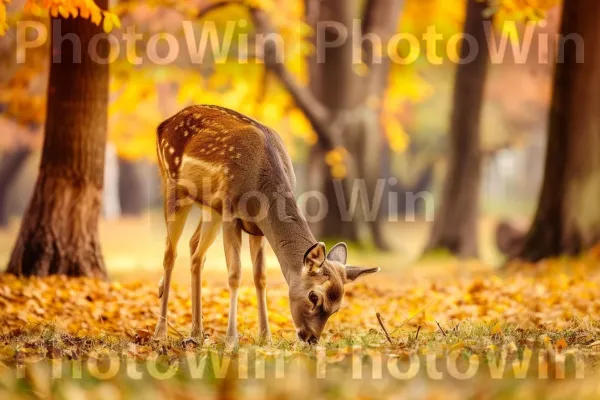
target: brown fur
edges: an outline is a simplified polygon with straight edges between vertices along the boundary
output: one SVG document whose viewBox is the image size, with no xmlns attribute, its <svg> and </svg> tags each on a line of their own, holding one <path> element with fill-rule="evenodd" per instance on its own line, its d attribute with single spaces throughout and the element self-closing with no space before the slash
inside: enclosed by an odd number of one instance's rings
<svg viewBox="0 0 600 400">
<path fill-rule="evenodd" d="M 195 105 L 181 111 L 161 124 L 158 129 L 158 150 L 161 167 L 167 178 L 179 186 L 176 196 L 179 200 L 183 196 L 191 195 L 194 201 L 212 208 L 223 215 L 223 195 L 234 205 L 244 193 L 261 190 L 260 174 L 256 173 L 272 168 L 273 164 L 282 163 L 285 173 L 286 182 L 294 191 L 296 182 L 291 163 L 280 138 L 275 132 L 254 120 L 236 112 L 222 107 L 209 105 Z M 259 229 L 246 221 L 242 226 L 251 234 L 260 234 Z M 197 183 L 208 179 L 205 188 Z M 186 162 L 190 157 L 199 163 Z M 274 153 L 279 160 L 269 159 Z"/>
<path fill-rule="evenodd" d="M 178 240 L 192 202 L 201 205 L 220 221 L 203 221 L 192 240 L 193 325 L 192 333 L 199 336 L 202 331 L 200 290 L 201 273 L 206 251 L 214 239 L 216 223 L 222 223 L 230 290 L 230 308 L 227 338 L 236 338 L 237 292 L 240 283 L 240 259 L 241 229 L 257 237 L 251 241 L 251 250 L 255 272 L 255 285 L 257 290 L 261 336 L 270 337 L 266 315 L 265 287 L 266 283 L 262 235 L 267 238 L 277 257 L 290 288 L 290 302 L 293 319 L 301 339 L 312 342 L 318 339 L 328 318 L 340 308 L 344 293 L 344 285 L 349 279 L 345 265 L 347 248 L 342 244 L 335 246 L 328 256 L 324 245 L 316 242 L 293 197 L 296 181 L 291 161 L 278 134 L 254 120 L 231 110 L 216 106 L 199 105 L 186 108 L 161 124 L 157 133 L 157 154 L 165 188 L 165 214 L 168 230 L 167 249 L 165 253 L 165 278 L 159 291 L 165 294 L 161 304 L 161 316 L 156 331 L 157 337 L 166 333 L 166 314 L 170 277 Z M 244 202 L 244 196 L 252 193 L 262 195 L 266 202 L 256 199 Z"/>
</svg>

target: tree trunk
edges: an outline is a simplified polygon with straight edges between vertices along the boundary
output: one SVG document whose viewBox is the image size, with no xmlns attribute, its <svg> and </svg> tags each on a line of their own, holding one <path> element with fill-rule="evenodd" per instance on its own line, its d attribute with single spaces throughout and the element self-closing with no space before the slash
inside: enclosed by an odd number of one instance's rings
<svg viewBox="0 0 600 400">
<path fill-rule="evenodd" d="M 381 162 L 360 165 L 354 158 L 366 159 L 364 147 L 357 151 L 361 143 L 373 144 L 371 156 L 380 153 L 380 129 L 373 129 L 375 118 L 367 117 L 380 112 L 371 108 L 373 98 L 382 98 L 384 86 L 380 84 L 387 75 L 388 67 L 380 68 L 378 61 L 365 60 L 371 71 L 365 76 L 357 74 L 353 61 L 354 34 L 348 38 L 342 37 L 342 44 L 332 45 L 320 48 L 318 53 L 325 58 L 318 65 L 315 55 L 307 60 L 310 77 L 310 88 L 305 88 L 298 84 L 283 64 L 276 62 L 274 48 L 265 48 L 263 59 L 268 69 L 275 73 L 309 121 L 318 138 L 318 144 L 311 154 L 308 175 L 308 189 L 325 194 L 329 208 L 326 218 L 312 224 L 315 234 L 347 239 L 354 241 L 362 233 L 364 204 L 359 201 L 355 210 L 349 213 L 346 207 L 350 202 L 352 189 L 356 184 L 366 183 L 368 192 L 372 186 L 381 176 Z M 326 43 L 330 44 L 351 31 L 359 4 L 358 0 L 335 0 L 315 2 L 306 0 L 306 22 L 317 29 L 319 36 L 324 34 Z M 367 0 L 366 5 L 365 20 L 363 24 L 363 33 L 382 38 L 384 44 L 395 30 L 402 4 L 402 0 Z M 326 152 L 339 148 L 345 147 L 351 155 L 345 164 L 348 169 L 346 177 L 339 182 L 334 182 L 328 166 L 318 159 Z M 275 33 L 265 13 L 255 8 L 249 8 L 257 32 L 263 34 Z M 382 235 L 378 230 L 381 217 L 379 213 L 375 222 L 369 225 L 376 245 L 380 246 Z M 325 21 L 337 23 L 337 26 L 318 24 Z M 335 29 L 341 25 L 347 28 L 346 32 Z M 366 54 L 374 54 L 367 44 Z M 313 217 L 314 213 L 309 207 L 309 214 Z M 339 198 L 343 192 L 343 203 Z M 372 88 L 382 89 L 373 92 Z"/>
<path fill-rule="evenodd" d="M 597 202 L 600 197 L 600 156 L 600 118 L 597 113 L 600 106 L 600 27 L 597 22 L 600 17 L 600 3 L 593 0 L 565 1 L 561 31 L 562 36 L 575 34 L 582 38 L 581 43 L 569 41 L 559 47 L 559 62 L 556 67 L 552 105 L 549 120 L 549 132 L 544 182 L 536 215 L 517 257 L 533 262 L 562 254 L 575 255 L 600 242 L 600 213 Z M 582 50 L 585 43 L 585 63 L 578 63 L 578 55 Z"/>
<path fill-rule="evenodd" d="M 39 174 L 33 196 L 22 223 L 21 229 L 6 272 L 24 276 L 36 275 L 63 274 L 73 276 L 88 276 L 105 277 L 106 273 L 99 243 L 98 229 L 103 181 L 107 120 L 108 82 L 108 65 L 95 62 L 87 51 L 90 40 L 94 35 L 102 33 L 102 29 L 84 18 L 53 18 L 52 54 L 62 53 L 62 62 L 51 64 L 48 89 L 47 116 L 42 157 Z M 81 40 L 81 62 L 74 62 L 76 47 L 68 39 L 60 46 L 58 25 L 62 35 L 73 34 Z M 108 41 L 100 40 L 97 47 L 99 57 L 106 57 L 108 53 Z M 101 0 L 96 2 L 101 8 L 106 8 L 108 0 Z"/>
<path fill-rule="evenodd" d="M 477 224 L 479 204 L 479 192 L 481 169 L 480 139 L 479 132 L 482 104 L 489 57 L 488 45 L 484 27 L 485 19 L 483 15 L 487 5 L 476 0 L 468 0 L 464 34 L 472 35 L 476 40 L 479 47 L 475 58 L 472 62 L 460 64 L 457 69 L 453 101 L 453 111 L 451 123 L 449 164 L 440 207 L 434 222 L 427 250 L 445 249 L 460 257 L 474 257 L 478 256 L 477 231 Z M 462 60 L 466 59 L 473 50 L 464 40 L 460 52 Z"/>
<path fill-rule="evenodd" d="M 315 64 L 311 77 L 317 80 L 311 83 L 311 88 L 315 96 L 330 112 L 330 123 L 338 123 L 343 124 L 344 112 L 352 108 L 352 99 L 354 90 L 352 64 L 352 43 L 347 39 L 343 45 L 328 48 L 324 50 L 325 63 Z M 331 174 L 330 166 L 325 163 L 323 159 L 326 151 L 318 144 L 312 150 L 311 160 L 317 163 L 321 170 L 318 174 L 320 182 L 314 182 L 317 186 L 309 189 L 322 191 L 327 201 L 328 212 L 322 220 L 315 224 L 315 231 L 321 237 L 356 242 L 358 238 L 357 225 L 342 217 L 347 210 L 342 210 L 342 205 L 334 186 L 334 178 Z M 320 2 L 320 8 L 318 12 L 318 20 L 337 22 L 347 27 L 351 26 L 356 8 L 356 0 L 349 0 L 343 1 L 336 0 Z M 339 32 L 332 28 L 327 28 L 325 32 L 325 41 L 330 42 L 336 41 Z M 344 136 L 337 139 L 340 144 L 347 145 L 348 129 L 340 129 Z M 308 62 L 317 63 L 316 56 Z"/>
<path fill-rule="evenodd" d="M 138 216 L 143 213 L 147 205 L 147 200 L 145 195 L 144 178 L 142 175 L 141 167 L 144 166 L 139 162 L 132 161 L 123 158 L 119 158 L 119 194 L 120 206 L 122 215 L 129 216 Z"/>
<path fill-rule="evenodd" d="M 331 238 L 358 242 L 362 236 L 358 229 L 361 224 L 344 219 L 343 215 L 366 222 L 375 246 L 383 250 L 389 249 L 382 230 L 383 211 L 386 184 L 382 192 L 380 179 L 385 179 L 384 160 L 379 156 L 384 149 L 382 128 L 379 119 L 382 106 L 372 107 L 372 98 L 382 99 L 386 87 L 390 64 L 388 59 L 372 64 L 370 73 L 366 78 L 358 75 L 354 69 L 352 54 L 353 43 L 350 37 L 343 45 L 325 49 L 325 62 L 319 65 L 311 65 L 311 88 L 315 96 L 329 110 L 331 122 L 343 136 L 336 141 L 347 149 L 355 164 L 355 176 L 346 178 L 345 186 L 351 190 L 346 190 L 344 202 L 339 201 L 340 193 L 336 193 L 329 166 L 322 162 L 323 150 L 316 146 L 312 149 L 310 171 L 320 168 L 319 183 L 313 177 L 313 190 L 321 190 L 328 201 L 329 211 L 325 219 L 315 226 L 316 234 Z M 395 30 L 402 5 L 401 0 L 371 0 L 366 2 L 363 23 L 363 34 L 372 33 L 385 43 Z M 357 6 L 355 1 L 338 1 L 320 2 L 319 20 L 324 21 L 336 21 L 347 27 L 350 33 Z M 352 190 L 356 190 L 363 182 L 369 204 L 359 201 L 354 212 L 348 213 Z M 365 61 L 368 65 L 373 52 L 368 44 L 365 49 Z M 325 37 L 328 42 L 336 40 L 335 32 L 325 31 Z"/>
<path fill-rule="evenodd" d="M 9 220 L 9 212 L 7 202 L 8 193 L 11 186 L 17 177 L 21 169 L 25 164 L 31 152 L 29 149 L 19 149 L 13 152 L 6 152 L 0 162 L 0 228 L 7 227 Z"/>
</svg>

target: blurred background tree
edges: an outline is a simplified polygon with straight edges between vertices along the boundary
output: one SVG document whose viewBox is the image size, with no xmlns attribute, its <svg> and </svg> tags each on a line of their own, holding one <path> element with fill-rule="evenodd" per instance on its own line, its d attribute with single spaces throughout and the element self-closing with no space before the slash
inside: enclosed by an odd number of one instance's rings
<svg viewBox="0 0 600 400">
<path fill-rule="evenodd" d="M 564 2 L 561 29 L 563 37 L 559 46 L 558 61 L 555 72 L 552 103 L 550 112 L 545 177 L 537 212 L 527 235 L 514 249 L 514 255 L 527 260 L 534 261 L 563 254 L 575 255 L 592 247 L 600 241 L 600 218 L 595 201 L 600 195 L 600 183 L 599 178 L 600 160 L 597 156 L 600 143 L 600 117 L 596 111 L 599 103 L 597 87 L 600 87 L 600 44 L 598 37 L 600 30 L 596 22 L 600 14 L 600 5 L 594 1 Z M 585 43 L 585 56 L 583 49 Z"/>
<path fill-rule="evenodd" d="M 186 1 L 115 1 L 109 14 L 82 13 L 76 0 L 70 10 L 57 2 L 17 1 L 9 7 L 6 22 L 9 32 L 23 15 L 47 23 L 47 14 L 87 19 L 119 38 L 131 27 L 144 36 L 130 50 L 120 41 L 121 53 L 111 65 L 108 108 L 108 141 L 104 201 L 104 215 L 140 216 L 159 205 L 160 199 L 155 163 L 155 126 L 178 110 L 194 103 L 216 104 L 240 111 L 278 130 L 294 160 L 301 191 L 320 190 L 328 200 L 329 208 L 326 218 L 311 225 L 318 237 L 347 240 L 384 249 L 400 249 L 403 245 L 387 221 L 428 217 L 432 206 L 422 199 L 413 204 L 406 195 L 425 191 L 434 194 L 436 212 L 427 249 L 445 249 L 464 258 L 480 254 L 478 227 L 488 217 L 508 220 L 500 226 L 525 225 L 534 211 L 543 176 L 548 122 L 546 116 L 551 99 L 556 39 L 561 13 L 556 1 L 528 0 L 515 1 L 369 0 L 335 1 L 216 1 L 200 0 Z M 42 48 L 26 53 L 33 66 L 15 65 L 2 56 L 2 142 L 3 155 L 0 167 L 0 205 L 6 214 L 0 220 L 6 222 L 12 190 L 23 180 L 32 180 L 29 173 L 19 180 L 18 170 L 32 150 L 35 155 L 41 140 L 35 129 L 44 122 L 46 69 L 48 48 Z M 368 40 L 321 48 L 325 63 L 317 63 L 315 36 L 320 22 L 329 21 L 352 29 L 353 19 L 359 19 L 363 34 L 376 33 L 382 44 Z M 509 48 L 501 63 L 490 61 L 485 51 L 471 64 L 457 64 L 455 59 L 469 50 L 452 37 L 460 32 L 475 34 L 482 50 L 488 41 L 481 23 L 493 20 L 491 52 L 504 42 Z M 547 246 L 555 252 L 582 250 L 597 238 L 582 228 L 567 229 L 564 222 L 553 222 L 554 239 L 527 241 L 535 248 Z M 213 27 L 219 38 L 232 37 L 230 49 L 212 48 L 202 54 L 182 53 L 168 61 L 171 36 L 182 50 L 188 48 L 189 33 L 194 33 L 196 49 L 202 32 Z M 537 216 L 544 221 L 583 221 L 583 217 L 556 217 L 557 211 L 575 203 L 559 194 L 557 186 L 546 187 L 543 198 L 555 198 L 552 216 Z M 522 231 L 498 230 L 498 247 L 516 255 L 515 246 L 523 244 Z M 348 181 L 362 177 L 369 204 L 357 200 L 355 209 L 348 211 L 351 196 Z M 272 45 L 259 43 L 261 34 L 278 33 L 286 44 L 281 64 Z M 397 32 L 416 36 L 422 55 L 408 64 L 414 43 L 388 41 Z M 570 179 L 580 168 L 565 160 L 546 164 L 548 182 L 551 165 Z M 428 49 L 422 36 L 432 26 L 444 37 Z M 0 51 L 14 52 L 11 34 L 2 37 Z M 584 21 L 579 19 L 566 31 L 587 34 Z M 529 57 L 521 61 L 518 47 L 529 42 Z M 323 31 L 328 42 L 337 39 L 331 24 Z M 311 202 L 305 205 L 309 216 L 319 212 Z M 575 244 L 561 246 L 577 236 L 586 237 Z M 373 209 L 368 223 L 359 217 Z M 555 83 L 555 105 L 561 92 Z M 586 5 L 571 5 L 582 13 Z M 363 57 L 353 61 L 357 48 Z M 344 183 L 336 190 L 335 178 Z M 345 204 L 337 199 L 343 191 Z"/>
</svg>

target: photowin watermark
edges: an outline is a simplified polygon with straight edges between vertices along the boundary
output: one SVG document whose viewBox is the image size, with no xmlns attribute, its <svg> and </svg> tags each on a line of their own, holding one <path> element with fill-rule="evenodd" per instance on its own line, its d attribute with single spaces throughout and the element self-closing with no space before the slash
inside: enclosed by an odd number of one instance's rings
<svg viewBox="0 0 600 400">
<path fill-rule="evenodd" d="M 245 29 L 250 24 L 246 19 L 232 20 L 218 25 L 210 20 L 201 22 L 181 21 L 181 33 L 162 32 L 152 33 L 139 31 L 134 24 L 113 32 L 96 34 L 86 45 L 73 33 L 65 34 L 60 18 L 52 22 L 51 34 L 47 25 L 37 21 L 21 21 L 16 24 L 17 40 L 16 59 L 18 63 L 26 63 L 28 51 L 45 45 L 51 36 L 56 46 L 73 46 L 73 59 L 67 62 L 80 63 L 83 56 L 101 64 L 108 64 L 123 60 L 133 65 L 170 65 L 182 60 L 195 65 L 206 63 L 219 64 L 230 62 L 245 64 L 252 62 L 263 63 L 267 54 L 270 63 L 284 63 L 290 47 L 282 35 L 276 32 L 248 34 Z M 483 48 L 488 50 L 491 64 L 500 64 L 507 62 L 522 64 L 532 61 L 542 64 L 565 63 L 564 50 L 566 46 L 575 46 L 576 63 L 584 63 L 584 40 L 580 34 L 551 35 L 536 28 L 545 26 L 546 22 L 529 22 L 520 27 L 515 21 L 505 21 L 500 29 L 488 21 L 484 22 L 485 44 L 472 35 L 464 33 L 447 34 L 439 31 L 435 25 L 428 26 L 422 34 L 399 32 L 384 39 L 373 32 L 363 33 L 361 19 L 355 19 L 350 27 L 335 21 L 318 21 L 314 34 L 316 63 L 326 63 L 329 50 L 350 44 L 352 51 L 351 62 L 356 65 L 367 64 L 381 64 L 385 58 L 398 65 L 409 65 L 423 59 L 434 65 L 441 65 L 445 59 L 457 64 L 467 64 L 474 61 Z M 52 63 L 60 63 L 65 61 L 61 51 L 52 53 Z M 100 50 L 100 42 L 107 42 L 110 49 L 107 54 Z M 467 43 L 469 51 L 461 58 L 461 46 Z M 505 34 L 497 31 L 516 34 Z"/>
<path fill-rule="evenodd" d="M 254 348 L 248 349 L 242 348 L 234 352 L 211 350 L 187 351 L 180 357 L 168 356 L 154 350 L 144 361 L 137 361 L 125 351 L 121 353 L 104 349 L 93 349 L 84 357 L 77 359 L 49 358 L 41 356 L 22 359 L 17 355 L 16 362 L 10 363 L 15 369 L 17 378 L 26 378 L 26 367 L 40 363 L 49 363 L 51 379 L 94 377 L 98 380 L 107 380 L 123 375 L 133 380 L 148 378 L 166 380 L 179 376 L 192 380 L 233 378 L 238 379 L 293 379 L 299 367 L 317 379 L 326 379 L 333 369 L 338 377 L 340 370 L 349 379 L 359 380 L 364 379 L 376 380 L 389 379 L 404 381 L 422 377 L 437 381 L 449 379 L 465 381 L 480 376 L 495 379 L 585 379 L 586 356 L 577 349 L 566 349 L 560 352 L 544 349 L 517 348 L 513 343 L 481 354 L 472 354 L 461 348 L 439 352 L 420 352 L 417 348 L 397 355 L 358 346 L 333 349 L 318 346 L 309 353 L 287 350 Z"/>
<path fill-rule="evenodd" d="M 317 223 L 327 218 L 330 213 L 339 213 L 339 219 L 343 222 L 351 222 L 357 219 L 366 222 L 374 222 L 384 216 L 388 222 L 411 222 L 422 221 L 433 222 L 435 214 L 435 198 L 430 191 L 411 192 L 398 190 L 398 180 L 393 177 L 385 179 L 380 178 L 370 183 L 363 179 L 356 179 L 346 182 L 341 179 L 332 179 L 333 196 L 326 196 L 322 190 L 310 190 L 294 195 L 286 184 L 279 185 L 272 190 L 251 190 L 245 191 L 234 197 L 211 177 L 203 177 L 200 182 L 181 178 L 167 181 L 167 196 L 165 202 L 167 217 L 173 220 L 177 212 L 197 204 L 214 206 L 222 211 L 221 220 L 228 222 L 238 219 L 259 224 L 263 223 L 294 221 L 298 211 L 308 223 Z"/>
</svg>

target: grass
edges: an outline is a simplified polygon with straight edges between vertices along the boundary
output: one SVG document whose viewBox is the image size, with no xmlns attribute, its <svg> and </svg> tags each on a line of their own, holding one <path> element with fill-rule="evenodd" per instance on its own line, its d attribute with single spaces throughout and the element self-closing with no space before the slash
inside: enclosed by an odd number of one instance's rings
<svg viewBox="0 0 600 400">
<path fill-rule="evenodd" d="M 170 335 L 167 341 L 154 341 L 151 336 L 158 311 L 156 287 L 161 271 L 163 227 L 153 214 L 138 220 L 102 222 L 101 234 L 111 282 L 56 277 L 23 279 L 0 275 L 0 398 L 240 398 L 439 398 L 596 398 L 600 344 L 598 250 L 577 259 L 552 260 L 538 265 L 515 267 L 516 273 L 504 276 L 477 259 L 461 262 L 440 254 L 415 263 L 429 228 L 424 224 L 389 226 L 399 250 L 386 255 L 350 249 L 352 263 L 381 266 L 384 271 L 360 283 L 348 286 L 342 310 L 331 318 L 318 347 L 297 343 L 291 320 L 286 287 L 273 254 L 268 254 L 268 305 L 273 341 L 265 344 L 257 338 L 257 315 L 247 247 L 243 248 L 244 283 L 240 291 L 238 346 L 228 346 L 224 339 L 228 299 L 222 246 L 212 246 L 203 278 L 204 340 L 192 341 L 187 338 L 191 321 L 189 286 L 189 256 L 182 240 L 170 305 Z M 8 232 L 0 232 L 0 262 L 7 259 L 17 228 L 15 223 Z M 491 244 L 492 221 L 482 221 L 483 253 L 494 255 Z M 491 369 L 505 358 L 500 376 Z M 266 379 L 261 377 L 258 360 L 264 360 Z M 59 364 L 63 367 L 60 379 L 51 379 Z M 139 375 L 132 376 L 127 368 L 132 362 Z M 441 380 L 427 368 L 435 364 Z M 465 380 L 465 373 L 476 366 L 474 375 Z M 114 362 L 118 367 L 113 377 L 109 373 Z M 188 224 L 185 235 L 189 237 L 194 224 Z M 204 362 L 206 367 L 200 375 L 197 366 Z M 577 379 L 582 364 L 584 379 Z M 81 377 L 72 371 L 81 367 Z"/>
<path fill-rule="evenodd" d="M 317 398 L 396 398 L 400 396 L 453 399 L 474 398 L 562 398 L 566 392 L 577 398 L 592 398 L 596 395 L 598 374 L 593 367 L 598 355 L 591 350 L 580 352 L 587 359 L 581 366 L 574 355 L 561 362 L 567 350 L 554 346 L 561 340 L 577 341 L 582 327 L 561 333 L 544 330 L 522 330 L 515 326 L 502 325 L 501 329 L 467 321 L 456 326 L 418 334 L 407 329 L 395 332 L 391 343 L 378 331 L 347 333 L 327 338 L 319 347 L 300 345 L 295 341 L 280 339 L 267 346 L 251 340 L 236 348 L 228 348 L 222 341 L 195 345 L 173 336 L 167 341 L 140 340 L 107 335 L 89 337 L 62 333 L 50 325 L 33 327 L 13 335 L 4 335 L 0 342 L 16 348 L 11 362 L 5 345 L 0 350 L 5 367 L 0 367 L 0 395 L 28 398 L 106 398 L 109 394 L 118 398 L 186 398 L 295 398 L 307 396 Z M 40 354 L 43 349 L 54 358 L 49 360 Z M 586 327 L 597 332 L 598 325 Z"/>
</svg>

